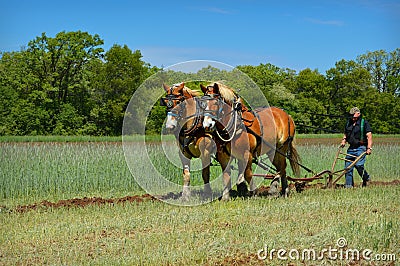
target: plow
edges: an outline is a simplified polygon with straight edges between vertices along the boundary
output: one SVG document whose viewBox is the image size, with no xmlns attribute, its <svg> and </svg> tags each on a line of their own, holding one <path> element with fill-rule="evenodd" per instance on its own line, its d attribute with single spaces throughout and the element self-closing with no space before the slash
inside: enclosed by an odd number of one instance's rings
<svg viewBox="0 0 400 266">
<path fill-rule="evenodd" d="M 343 151 L 343 147 L 339 146 L 334 159 L 332 165 L 330 169 L 326 169 L 319 172 L 315 172 L 308 168 L 302 165 L 299 165 L 309 172 L 314 175 L 310 177 L 295 177 L 287 176 L 288 181 L 306 184 L 313 181 L 318 180 L 325 180 L 325 184 L 326 188 L 335 188 L 337 183 L 350 169 L 356 165 L 359 160 L 365 156 L 366 152 L 363 153 L 359 156 L 355 156 L 347 153 Z M 253 176 L 262 177 L 267 180 L 273 180 L 278 178 L 279 173 L 273 174 L 269 173 L 261 174 L 254 173 Z M 252 161 L 261 168 L 269 172 L 273 168 L 261 160 Z M 342 169 L 336 170 L 338 161 L 348 161 L 352 163 L 350 165 Z M 297 188 L 302 186 L 296 186 Z"/>
</svg>

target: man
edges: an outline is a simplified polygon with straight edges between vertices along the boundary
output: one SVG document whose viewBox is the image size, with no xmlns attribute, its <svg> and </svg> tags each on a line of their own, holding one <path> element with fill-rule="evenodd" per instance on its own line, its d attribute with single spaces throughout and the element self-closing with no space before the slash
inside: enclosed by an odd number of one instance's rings
<svg viewBox="0 0 400 266">
<path fill-rule="evenodd" d="M 348 122 L 346 123 L 344 136 L 341 142 L 341 147 L 345 147 L 346 141 L 350 145 L 348 149 L 346 158 L 345 167 L 346 168 L 359 156 L 366 151 L 366 155 L 370 155 L 372 151 L 372 130 L 369 123 L 361 117 L 360 109 L 356 107 L 352 107 L 349 112 L 350 116 Z M 363 181 L 362 186 L 365 187 L 370 179 L 370 177 L 366 170 L 365 171 L 364 166 L 366 159 L 365 155 L 354 165 L 358 173 L 362 178 Z M 349 188 L 354 186 L 353 173 L 354 167 L 353 167 L 345 174 L 346 180 L 345 186 Z"/>
</svg>

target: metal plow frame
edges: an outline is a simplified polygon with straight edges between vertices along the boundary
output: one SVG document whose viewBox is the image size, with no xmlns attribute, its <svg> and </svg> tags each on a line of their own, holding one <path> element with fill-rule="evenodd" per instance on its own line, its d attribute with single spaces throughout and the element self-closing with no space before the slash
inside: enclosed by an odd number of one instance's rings
<svg viewBox="0 0 400 266">
<path fill-rule="evenodd" d="M 367 152 L 363 152 L 360 156 L 356 156 L 346 153 L 342 151 L 343 147 L 339 146 L 338 150 L 335 157 L 330 170 L 324 170 L 318 173 L 314 173 L 314 176 L 310 177 L 298 178 L 287 176 L 287 180 L 294 182 L 311 182 L 315 180 L 322 179 L 326 179 L 326 188 L 334 188 L 336 184 L 351 168 L 355 166 L 355 165 Z M 353 162 L 349 166 L 343 169 L 334 171 L 338 160 L 349 161 Z M 264 179 L 268 179 L 272 180 L 278 178 L 279 173 L 275 174 L 253 174 L 253 176 L 264 177 Z M 259 166 L 268 171 L 268 166 L 261 162 L 254 162 Z M 352 160 L 346 159 L 347 156 L 354 157 L 354 161 Z"/>
</svg>

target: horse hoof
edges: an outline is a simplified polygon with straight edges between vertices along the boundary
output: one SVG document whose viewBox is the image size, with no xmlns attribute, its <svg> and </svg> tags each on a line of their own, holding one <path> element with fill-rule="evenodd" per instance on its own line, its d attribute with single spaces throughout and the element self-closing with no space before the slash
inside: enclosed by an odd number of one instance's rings
<svg viewBox="0 0 400 266">
<path fill-rule="evenodd" d="M 247 186 L 245 182 L 243 182 L 237 185 L 238 196 L 244 197 L 249 195 L 249 192 Z"/>
<path fill-rule="evenodd" d="M 190 194 L 182 194 L 182 197 L 181 195 L 180 200 L 184 202 L 188 202 L 190 199 Z"/>
<path fill-rule="evenodd" d="M 278 180 L 277 182 L 276 180 L 272 182 L 268 191 L 268 194 L 272 196 L 275 196 L 279 195 L 278 187 L 279 185 Z"/>
<path fill-rule="evenodd" d="M 290 188 L 287 188 L 283 191 L 281 191 L 281 196 L 284 198 L 288 198 L 290 193 L 288 192 L 290 192 L 289 189 Z"/>
<path fill-rule="evenodd" d="M 226 193 L 221 197 L 221 201 L 229 201 L 230 200 L 230 196 L 229 193 Z"/>
<path fill-rule="evenodd" d="M 250 196 L 250 197 L 254 197 L 254 198 L 259 196 L 258 190 L 257 189 L 249 192 Z"/>
</svg>

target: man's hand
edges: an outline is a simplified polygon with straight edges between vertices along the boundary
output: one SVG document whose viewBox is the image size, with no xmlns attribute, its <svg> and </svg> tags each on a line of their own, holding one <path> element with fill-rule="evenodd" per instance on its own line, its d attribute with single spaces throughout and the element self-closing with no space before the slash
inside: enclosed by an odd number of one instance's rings
<svg viewBox="0 0 400 266">
<path fill-rule="evenodd" d="M 368 155 L 370 155 L 372 151 L 372 149 L 371 148 L 367 148 L 366 153 Z"/>
<path fill-rule="evenodd" d="M 342 139 L 340 146 L 341 147 L 343 148 L 346 144 L 346 139 Z"/>
</svg>

